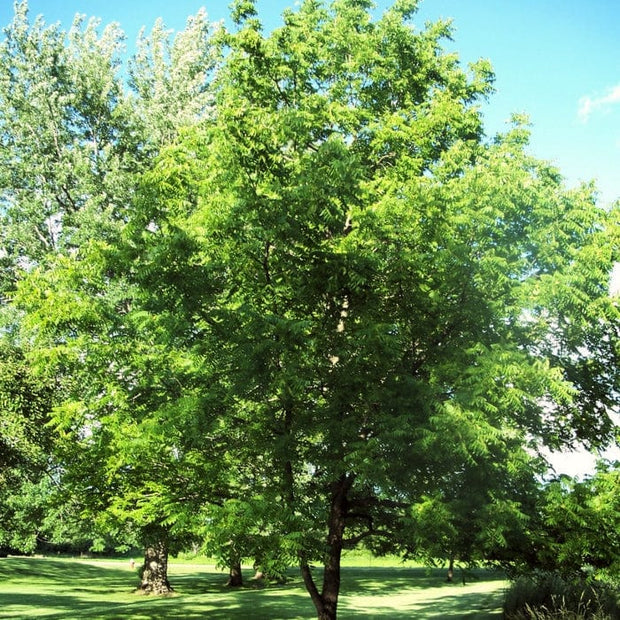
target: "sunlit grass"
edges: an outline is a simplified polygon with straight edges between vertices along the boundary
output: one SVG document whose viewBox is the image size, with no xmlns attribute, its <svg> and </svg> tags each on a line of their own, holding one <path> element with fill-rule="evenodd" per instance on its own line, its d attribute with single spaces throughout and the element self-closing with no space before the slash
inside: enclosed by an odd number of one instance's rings
<svg viewBox="0 0 620 620">
<path fill-rule="evenodd" d="M 245 586 L 239 589 L 225 588 L 226 574 L 214 568 L 213 561 L 202 558 L 188 558 L 170 563 L 169 576 L 175 592 L 169 597 L 151 597 L 134 594 L 138 576 L 127 560 L 24 558 L 0 558 L 0 618 L 113 619 L 153 620 L 175 618 L 196 618 L 272 620 L 315 618 L 314 608 L 296 571 L 291 571 L 287 584 L 265 586 L 252 580 L 253 572 L 249 566 L 244 572 Z M 481 571 L 471 576 L 471 582 L 449 584 L 445 582 L 445 571 L 401 563 L 397 560 L 370 558 L 353 554 L 345 558 L 338 616 L 343 619 L 373 618 L 395 620 L 410 618 L 456 618 L 500 619 L 505 583 L 499 576 Z"/>
</svg>

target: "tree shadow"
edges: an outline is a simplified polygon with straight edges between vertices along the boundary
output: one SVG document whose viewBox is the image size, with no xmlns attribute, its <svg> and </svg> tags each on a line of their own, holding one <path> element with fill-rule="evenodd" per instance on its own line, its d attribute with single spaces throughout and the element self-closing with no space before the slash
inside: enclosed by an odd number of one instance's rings
<svg viewBox="0 0 620 620">
<path fill-rule="evenodd" d="M 446 582 L 446 571 L 442 569 L 372 567 L 364 568 L 344 569 L 341 591 L 342 603 L 340 617 L 357 619 L 388 618 L 392 620 L 408 619 L 414 617 L 418 619 L 502 618 L 501 606 L 503 599 L 503 584 L 505 577 L 500 571 L 476 570 L 464 572 L 465 581 L 457 579 L 452 583 Z M 364 601 L 372 609 L 366 609 Z"/>
<path fill-rule="evenodd" d="M 72 582 L 83 582 L 89 584 L 104 584 L 108 585 L 112 582 L 126 582 L 128 577 L 131 578 L 132 572 L 126 568 L 106 566 L 71 560 L 57 560 L 45 558 L 25 557 L 11 557 L 0 560 L 0 576 L 6 579 L 13 579 L 22 577 L 26 579 L 39 578 L 51 584 L 58 583 L 66 583 L 68 573 L 70 574 Z"/>
<path fill-rule="evenodd" d="M 374 590 L 379 591 L 386 588 L 390 590 L 398 589 L 403 587 L 421 589 L 444 587 L 450 588 L 455 586 L 495 581 L 505 581 L 505 575 L 500 571 L 480 569 L 470 570 L 462 572 L 456 570 L 453 584 L 446 581 L 447 570 L 439 568 L 411 567 L 344 567 L 342 571 L 342 585 L 341 590 L 353 595 L 365 594 Z"/>
<path fill-rule="evenodd" d="M 361 606 L 353 604 L 343 605 L 339 616 L 342 620 L 353 619 L 371 620 L 376 619 L 403 620 L 413 618 L 417 620 L 446 619 L 459 620 L 467 618 L 478 618 L 483 619 L 502 618 L 501 601 L 499 597 L 483 599 L 480 593 L 476 592 L 469 593 L 446 594 L 434 600 L 417 604 L 413 603 L 408 605 L 400 604 L 396 607 L 386 606 L 369 610 Z"/>
<path fill-rule="evenodd" d="M 100 565 L 73 560 L 24 557 L 9 557 L 0 561 L 0 609 L 0 617 L 21 618 L 33 618 L 33 609 L 45 610 L 45 618 L 91 617 L 90 612 L 93 606 L 105 605 L 110 599 L 111 594 L 129 595 L 138 583 L 137 575 L 128 568 Z"/>
</svg>

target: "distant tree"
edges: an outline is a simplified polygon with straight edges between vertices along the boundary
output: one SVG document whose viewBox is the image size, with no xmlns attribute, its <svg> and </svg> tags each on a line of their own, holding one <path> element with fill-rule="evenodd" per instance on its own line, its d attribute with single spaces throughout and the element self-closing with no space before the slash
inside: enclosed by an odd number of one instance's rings
<svg viewBox="0 0 620 620">
<path fill-rule="evenodd" d="M 620 612 L 620 602 L 618 598 L 618 577 L 620 566 L 620 508 L 618 501 L 620 486 L 619 462 L 599 461 L 596 472 L 582 479 L 562 475 L 543 484 L 531 519 L 528 525 L 528 544 L 514 548 L 511 572 L 514 582 L 506 596 L 505 609 L 506 617 L 532 616 L 543 614 L 582 617 L 617 618 Z"/>
<path fill-rule="evenodd" d="M 604 573 L 617 575 L 620 567 L 620 469 L 615 465 L 601 462 L 596 473 L 582 480 L 563 476 L 547 484 L 539 508 L 541 519 L 540 527 L 534 538 L 538 552 L 534 561 L 529 562 L 530 567 L 557 572 L 569 578 L 586 577 Z"/>
<path fill-rule="evenodd" d="M 446 474 L 445 478 L 437 482 L 437 489 L 412 506 L 411 522 L 405 533 L 410 539 L 410 554 L 429 563 L 448 565 L 447 580 L 452 582 L 456 564 L 466 568 L 481 563 L 497 563 L 501 566 L 511 566 L 516 556 L 524 556 L 530 546 L 529 533 L 537 520 L 536 511 L 541 489 L 540 481 L 545 469 L 543 459 L 533 457 L 519 447 L 523 438 L 515 438 L 506 441 L 506 445 L 491 444 L 489 454 L 461 466 Z"/>
<path fill-rule="evenodd" d="M 212 82 L 218 58 L 218 47 L 213 44 L 214 27 L 208 20 L 206 12 L 202 9 L 194 16 L 188 18 L 185 29 L 177 34 L 173 39 L 162 20 L 158 19 L 148 36 L 141 30 L 137 46 L 137 51 L 128 64 L 131 90 L 129 94 L 130 110 L 140 124 L 146 152 L 157 153 L 161 145 L 173 142 L 182 128 L 194 125 L 212 117 L 214 111 Z"/>
<path fill-rule="evenodd" d="M 20 351 L 2 342 L 0 346 L 0 548 L 24 552 L 31 552 L 35 550 L 44 525 L 45 507 L 50 495 L 54 475 L 53 444 L 53 435 L 48 425 L 57 390 L 45 380 L 33 374 Z"/>
<path fill-rule="evenodd" d="M 0 239 L 2 261 L 18 270 L 62 253 L 72 253 L 85 241 L 95 237 L 111 241 L 124 222 L 136 188 L 136 175 L 146 169 L 163 144 L 173 141 L 180 128 L 211 114 L 211 98 L 208 87 L 215 58 L 209 39 L 213 31 L 203 11 L 188 21 L 187 28 L 172 41 L 162 22 L 158 22 L 149 36 L 141 35 L 136 56 L 130 62 L 131 89 L 127 90 L 121 70 L 124 34 L 115 24 L 101 29 L 99 20 L 78 15 L 67 33 L 58 24 L 47 26 L 41 17 L 30 23 L 26 0 L 15 2 L 15 15 L 0 45 L 0 192 L 2 229 Z"/>
<path fill-rule="evenodd" d="M 122 34 L 115 26 L 107 27 L 100 36 L 97 22 L 92 20 L 85 25 L 81 17 L 76 19 L 68 34 L 57 25 L 47 27 L 41 18 L 30 24 L 27 2 L 17 2 L 13 21 L 5 30 L 5 37 L 0 46 L 0 108 L 1 112 L 0 131 L 3 137 L 0 147 L 2 214 L 2 246 L 5 260 L 11 259 L 19 270 L 44 261 L 44 257 L 71 251 L 93 235 L 107 237 L 118 223 L 131 191 L 128 181 L 138 168 L 139 151 L 130 111 L 123 103 L 121 80 L 117 74 Z"/>
</svg>

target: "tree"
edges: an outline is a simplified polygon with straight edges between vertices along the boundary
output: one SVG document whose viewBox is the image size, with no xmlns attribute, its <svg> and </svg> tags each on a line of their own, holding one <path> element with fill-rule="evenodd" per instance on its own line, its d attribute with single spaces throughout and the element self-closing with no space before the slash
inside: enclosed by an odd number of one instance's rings
<svg viewBox="0 0 620 620">
<path fill-rule="evenodd" d="M 41 17 L 30 25 L 26 1 L 15 4 L 15 18 L 5 31 L 5 38 L 0 47 L 2 70 L 0 84 L 1 132 L 3 137 L 0 155 L 3 170 L 0 182 L 2 188 L 3 254 L 21 268 L 43 260 L 45 256 L 70 251 L 91 235 L 108 236 L 118 220 L 128 193 L 127 180 L 136 169 L 136 145 L 131 138 L 132 122 L 127 109 L 122 104 L 121 82 L 117 75 L 118 58 L 122 35 L 116 27 L 110 26 L 98 37 L 98 22 L 92 20 L 85 26 L 81 17 L 76 19 L 69 33 L 63 32 L 58 25 L 46 27 Z"/>
<path fill-rule="evenodd" d="M 59 436 L 57 457 L 62 460 L 62 483 L 67 500 L 85 520 L 116 532 L 119 545 L 142 538 L 148 555 L 160 558 L 164 567 L 168 548 L 175 549 L 188 530 L 169 508 L 192 494 L 192 483 L 184 486 L 179 447 L 161 443 L 162 435 L 154 432 L 149 443 L 140 439 L 156 422 L 138 419 L 150 407 L 154 416 L 175 394 L 164 395 L 160 377 L 139 373 L 171 370 L 170 382 L 180 379 L 162 359 L 169 356 L 164 349 L 148 350 L 149 321 L 137 316 L 121 321 L 133 299 L 130 280 L 114 276 L 115 260 L 104 255 L 103 248 L 118 245 L 141 174 L 165 143 L 173 139 L 184 123 L 210 113 L 207 75 L 212 64 L 211 27 L 204 13 L 197 14 L 173 43 L 160 22 L 149 36 L 141 36 L 138 54 L 130 66 L 131 90 L 127 90 L 120 72 L 123 33 L 114 25 L 99 31 L 100 21 L 77 16 L 68 34 L 58 26 L 46 26 L 42 18 L 29 23 L 27 2 L 18 2 L 0 49 L 2 68 L 0 83 L 0 135 L 2 240 L 0 244 L 3 264 L 3 328 L 21 343 L 38 342 L 41 346 L 30 351 L 27 362 L 34 368 L 45 368 L 51 381 L 62 384 L 66 397 L 51 417 Z M 21 306 L 44 306 L 50 314 L 27 317 L 8 300 L 23 279 L 22 295 L 31 298 Z M 145 590 L 168 588 L 165 570 L 146 570 Z M 176 494 L 149 503 L 145 498 L 157 495 L 158 485 L 178 489 Z M 144 470 L 161 473 L 145 481 Z M 169 96 L 171 86 L 175 89 L 174 107 Z M 90 283 L 80 292 L 83 276 Z M 153 540 L 159 532 L 165 545 Z M 88 245 L 96 240 L 99 244 L 89 252 Z M 188 469 L 196 469 L 189 456 Z"/>
<path fill-rule="evenodd" d="M 136 187 L 136 175 L 147 168 L 162 145 L 174 139 L 182 125 L 210 114 L 209 74 L 214 62 L 214 46 L 209 43 L 212 28 L 203 11 L 188 21 L 187 29 L 172 42 L 162 23 L 157 23 L 150 36 L 141 35 L 138 54 L 130 62 L 131 91 L 126 88 L 120 72 L 124 34 L 115 24 L 100 30 L 100 20 L 77 15 L 68 33 L 57 25 L 47 26 L 41 16 L 31 24 L 26 0 L 15 3 L 15 16 L 0 47 L 0 108 L 2 112 L 0 154 L 1 172 L 2 259 L 18 270 L 41 261 L 47 256 L 73 252 L 86 240 L 96 237 L 112 241 L 124 221 Z"/>
<path fill-rule="evenodd" d="M 51 368 L 62 376 L 72 376 L 64 401 L 54 409 L 52 421 L 58 437 L 57 452 L 64 468 L 63 483 L 69 495 L 78 500 L 83 516 L 96 521 L 101 532 L 113 532 L 120 543 L 136 539 L 146 548 L 141 589 L 161 593 L 170 590 L 166 570 L 168 553 L 180 550 L 191 541 L 193 516 L 218 480 L 212 473 L 218 471 L 216 435 L 212 443 L 206 439 L 212 424 L 208 416 L 201 413 L 208 396 L 201 396 L 202 382 L 207 380 L 207 364 L 189 351 L 178 350 L 171 338 L 182 338 L 179 315 L 171 325 L 171 317 L 148 306 L 128 280 L 112 282 L 110 276 L 117 250 L 95 243 L 83 247 L 76 258 L 59 257 L 52 266 L 34 270 L 20 283 L 19 296 L 27 314 L 20 326 L 36 338 L 37 350 L 29 359 L 34 366 Z M 201 457 L 206 449 L 212 458 Z"/>
<path fill-rule="evenodd" d="M 162 20 L 158 20 L 148 36 L 141 31 L 138 42 L 138 52 L 129 62 L 130 85 L 134 95 L 131 101 L 133 112 L 142 124 L 142 134 L 154 153 L 158 152 L 160 146 L 174 141 L 180 129 L 202 122 L 213 115 L 213 95 L 211 87 L 213 72 L 218 60 L 218 48 L 212 43 L 213 29 L 203 8 L 194 16 L 188 18 L 185 30 L 178 33 L 172 42 Z"/>
<path fill-rule="evenodd" d="M 321 619 L 336 617 L 342 549 L 372 535 L 389 538 L 406 516 L 409 506 L 466 461 L 475 466 L 511 435 L 556 445 L 577 436 L 597 442 L 607 439 L 612 425 L 601 403 L 613 403 L 617 365 L 599 366 L 586 362 L 600 354 L 607 359 L 617 354 L 618 309 L 608 297 L 607 278 L 618 248 L 610 234 L 613 214 L 596 207 L 591 186 L 565 191 L 557 171 L 527 155 L 528 130 L 517 118 L 511 131 L 486 144 L 476 102 L 490 91 L 491 72 L 483 62 L 464 72 L 454 56 L 442 54 L 439 40 L 450 33 L 447 24 L 438 23 L 417 34 L 409 26 L 416 3 L 399 2 L 374 23 L 365 2 L 337 1 L 326 7 L 311 1 L 284 15 L 285 26 L 264 37 L 251 2 L 237 4 L 238 31 L 225 37 L 230 50 L 219 76 L 216 127 L 206 133 L 208 156 L 200 208 L 186 224 L 203 248 L 195 257 L 222 289 L 202 292 L 204 330 L 222 339 L 221 356 L 230 375 L 228 408 L 245 422 L 244 458 L 259 462 L 272 482 L 264 500 L 284 504 L 279 529 L 296 549 L 304 580 Z M 323 587 L 316 586 L 311 563 L 323 563 Z"/>
<path fill-rule="evenodd" d="M 620 560 L 620 531 L 618 497 L 620 474 L 617 465 L 601 462 L 595 474 L 580 481 L 563 476 L 546 484 L 539 507 L 541 521 L 536 538 L 538 553 L 536 559 L 528 563 L 530 567 L 557 572 L 570 579 L 598 576 L 606 573 L 616 575 Z"/>
<path fill-rule="evenodd" d="M 548 614 L 573 611 L 575 615 L 612 618 L 618 616 L 619 611 L 617 582 L 620 554 L 620 531 L 618 493 L 620 481 L 618 463 L 599 461 L 596 472 L 581 480 L 563 475 L 546 481 L 542 485 L 529 526 L 529 545 L 513 549 L 513 575 L 516 579 L 506 598 L 505 611 L 515 615 L 520 611 L 535 614 L 539 609 Z"/>
<path fill-rule="evenodd" d="M 1 505 L 0 550 L 9 549 L 30 552 L 35 549 L 44 525 L 44 508 L 53 490 L 54 462 L 52 458 L 53 436 L 47 426 L 57 391 L 44 380 L 31 372 L 22 353 L 14 347 L 1 342 L 0 349 L 0 489 Z"/>
<path fill-rule="evenodd" d="M 545 471 L 543 459 L 533 457 L 520 447 L 524 438 L 514 437 L 503 446 L 492 445 L 488 455 L 447 474 L 446 478 L 438 482 L 436 491 L 414 504 L 411 513 L 411 524 L 407 529 L 411 554 L 431 564 L 448 562 L 447 581 L 453 581 L 455 564 L 470 566 L 483 562 L 494 563 L 510 569 L 517 556 L 525 556 L 530 546 L 528 537 L 537 522 L 537 506 L 540 494 L 540 481 Z"/>
</svg>

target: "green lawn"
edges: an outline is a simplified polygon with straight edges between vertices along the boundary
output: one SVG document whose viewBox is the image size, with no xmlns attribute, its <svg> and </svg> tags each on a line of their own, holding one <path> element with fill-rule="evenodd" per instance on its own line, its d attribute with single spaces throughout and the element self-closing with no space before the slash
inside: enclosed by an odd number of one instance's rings
<svg viewBox="0 0 620 620">
<path fill-rule="evenodd" d="M 285 585 L 264 587 L 251 581 L 252 572 L 249 568 L 244 575 L 247 585 L 240 589 L 224 588 L 226 575 L 209 564 L 172 561 L 168 570 L 175 592 L 172 596 L 157 598 L 133 594 L 138 579 L 127 560 L 99 560 L 8 557 L 0 559 L 0 618 L 95 619 L 124 619 L 147 620 L 180 618 L 189 619 L 196 618 L 269 620 L 315 618 L 314 609 L 297 573 L 291 572 L 291 581 Z M 500 618 L 505 582 L 496 575 L 482 571 L 476 573 L 471 582 L 450 584 L 444 581 L 445 572 L 400 564 L 393 560 L 390 567 L 386 561 L 370 560 L 367 566 L 360 566 L 360 558 L 352 557 L 343 570 L 339 619 L 375 618 L 388 620 L 433 618 L 438 619 L 474 618 L 479 620 Z"/>
</svg>

